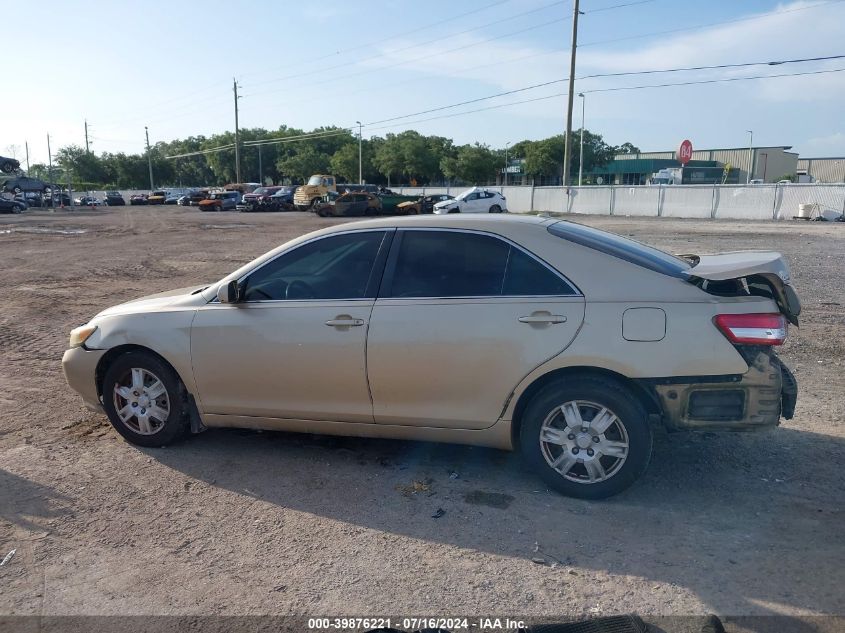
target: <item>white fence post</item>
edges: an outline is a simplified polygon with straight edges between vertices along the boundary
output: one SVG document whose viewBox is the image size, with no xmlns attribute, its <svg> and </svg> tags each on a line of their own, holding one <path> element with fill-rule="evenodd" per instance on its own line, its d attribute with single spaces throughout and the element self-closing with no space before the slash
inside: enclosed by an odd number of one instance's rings
<svg viewBox="0 0 845 633">
<path fill-rule="evenodd" d="M 720 190 L 715 182 L 712 189 L 711 203 L 711 211 L 710 215 L 711 219 L 715 219 L 717 214 L 718 208 Z"/>
<path fill-rule="evenodd" d="M 615 211 L 616 187 L 611 185 L 610 190 L 609 215 L 613 216 Z"/>
<path fill-rule="evenodd" d="M 533 181 L 532 181 L 530 197 L 530 211 L 534 211 L 535 210 L 534 205 L 534 201 L 535 187 Z"/>
</svg>

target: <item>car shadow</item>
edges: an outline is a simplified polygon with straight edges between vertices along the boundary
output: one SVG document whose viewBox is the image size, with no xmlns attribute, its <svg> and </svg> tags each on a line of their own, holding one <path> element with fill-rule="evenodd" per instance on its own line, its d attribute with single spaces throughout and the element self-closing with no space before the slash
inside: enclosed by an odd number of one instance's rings
<svg viewBox="0 0 845 633">
<path fill-rule="evenodd" d="M 217 487 L 279 506 L 363 527 L 502 556 L 542 561 L 561 570 L 589 569 L 687 588 L 719 614 L 778 614 L 785 607 L 807 613 L 843 613 L 843 511 L 845 499 L 840 468 L 845 443 L 842 438 L 781 428 L 753 434 L 657 434 L 652 464 L 642 480 L 628 491 L 606 501 L 592 502 L 563 497 L 546 489 L 539 478 L 524 470 L 517 454 L 489 449 L 428 443 L 229 430 L 211 430 L 171 450 L 144 450 L 146 454 L 173 469 Z M 808 619 L 789 629 L 808 633 L 818 628 Z"/>
<path fill-rule="evenodd" d="M 68 510 L 70 499 L 64 495 L 50 488 L 0 469 L 0 521 L 29 530 L 43 530 L 46 526 L 39 524 L 43 520 L 52 519 L 65 516 Z"/>
</svg>

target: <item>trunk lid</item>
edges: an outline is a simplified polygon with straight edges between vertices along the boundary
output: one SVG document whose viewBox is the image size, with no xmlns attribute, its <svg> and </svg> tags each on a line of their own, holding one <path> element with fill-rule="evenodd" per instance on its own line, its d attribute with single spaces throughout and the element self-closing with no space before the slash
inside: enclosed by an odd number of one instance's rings
<svg viewBox="0 0 845 633">
<path fill-rule="evenodd" d="M 740 251 L 709 255 L 686 255 L 680 256 L 694 263 L 687 273 L 693 281 L 700 280 L 702 289 L 715 294 L 733 294 L 728 289 L 733 281 L 734 287 L 747 290 L 748 294 L 760 296 L 771 296 L 776 302 L 782 314 L 794 325 L 798 325 L 798 319 L 801 309 L 800 301 L 792 285 L 788 264 L 780 253 L 771 251 Z"/>
</svg>

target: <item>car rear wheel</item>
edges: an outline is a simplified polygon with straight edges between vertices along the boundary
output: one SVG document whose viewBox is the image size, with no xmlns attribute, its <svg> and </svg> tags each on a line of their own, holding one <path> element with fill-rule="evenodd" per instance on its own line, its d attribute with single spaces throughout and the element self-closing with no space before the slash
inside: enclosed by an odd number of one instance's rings
<svg viewBox="0 0 845 633">
<path fill-rule="evenodd" d="M 501 213 L 502 211 L 501 207 L 498 205 L 492 205 L 489 210 L 489 213 Z"/>
<path fill-rule="evenodd" d="M 520 431 L 520 448 L 525 460 L 551 487 L 568 496 L 589 499 L 598 499 L 615 495 L 629 487 L 644 473 L 650 460 L 652 445 L 652 436 L 646 412 L 635 396 L 618 381 L 601 377 L 586 377 L 560 380 L 546 385 L 533 397 L 525 410 Z"/>
<path fill-rule="evenodd" d="M 117 358 L 106 371 L 103 383 L 103 402 L 105 411 L 112 425 L 126 439 L 134 444 L 147 447 L 158 447 L 167 445 L 184 437 L 189 429 L 189 405 L 186 390 L 174 370 L 154 355 L 144 352 L 131 352 Z"/>
</svg>

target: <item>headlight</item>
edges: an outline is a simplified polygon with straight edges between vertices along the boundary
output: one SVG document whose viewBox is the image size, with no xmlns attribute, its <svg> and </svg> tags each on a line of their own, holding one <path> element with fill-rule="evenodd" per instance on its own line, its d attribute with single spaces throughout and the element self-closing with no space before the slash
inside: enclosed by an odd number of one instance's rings
<svg viewBox="0 0 845 633">
<path fill-rule="evenodd" d="M 84 344 L 85 342 L 97 329 L 97 325 L 85 325 L 72 330 L 70 334 L 69 344 L 70 348 L 75 348 Z"/>
</svg>

